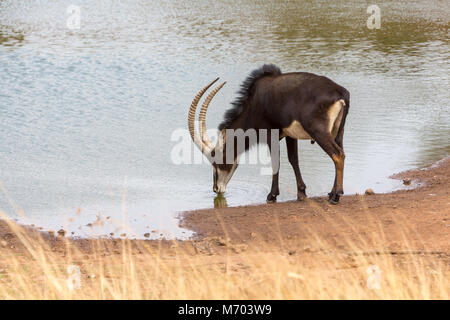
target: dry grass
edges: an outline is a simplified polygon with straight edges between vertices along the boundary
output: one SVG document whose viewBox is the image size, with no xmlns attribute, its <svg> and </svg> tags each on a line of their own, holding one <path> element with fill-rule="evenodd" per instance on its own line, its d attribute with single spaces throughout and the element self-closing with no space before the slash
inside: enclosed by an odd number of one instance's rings
<svg viewBox="0 0 450 320">
<path fill-rule="evenodd" d="M 166 249 L 154 242 L 119 240 L 113 245 L 113 241 L 91 240 L 92 249 L 88 254 L 67 239 L 59 239 L 60 250 L 55 250 L 39 235 L 30 236 L 30 232 L 9 221 L 10 228 L 24 247 L 22 251 L 0 246 L 0 298 L 5 299 L 449 299 L 448 266 L 433 252 L 416 252 L 405 250 L 397 252 L 386 252 L 382 245 L 370 245 L 370 251 L 365 240 L 345 243 L 347 249 L 343 251 L 311 235 L 311 247 L 289 252 L 276 245 L 258 241 L 242 250 L 238 250 L 232 245 L 222 245 L 220 253 L 210 255 L 189 250 L 188 246 L 175 241 Z M 382 229 L 377 243 L 383 244 Z M 370 275 L 370 270 L 379 272 L 379 282 L 376 274 Z M 408 246 L 408 239 L 404 238 L 404 247 Z M 290 242 L 289 247 L 295 246 L 295 242 Z"/>
</svg>

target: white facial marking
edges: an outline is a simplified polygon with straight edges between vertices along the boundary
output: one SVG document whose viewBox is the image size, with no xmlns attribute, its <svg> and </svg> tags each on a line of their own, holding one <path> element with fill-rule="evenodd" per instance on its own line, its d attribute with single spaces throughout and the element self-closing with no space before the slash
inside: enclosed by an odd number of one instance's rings
<svg viewBox="0 0 450 320">
<path fill-rule="evenodd" d="M 226 192 L 226 188 L 229 181 L 233 175 L 238 165 L 238 160 L 236 160 L 233 165 L 230 171 L 225 171 L 218 168 L 217 171 L 218 175 L 217 182 L 217 188 L 219 193 L 224 193 Z"/>
</svg>

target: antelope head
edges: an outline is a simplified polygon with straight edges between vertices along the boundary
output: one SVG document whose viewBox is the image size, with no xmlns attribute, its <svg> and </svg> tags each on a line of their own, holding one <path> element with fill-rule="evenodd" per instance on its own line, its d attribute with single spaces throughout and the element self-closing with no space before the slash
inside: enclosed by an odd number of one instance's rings
<svg viewBox="0 0 450 320">
<path fill-rule="evenodd" d="M 225 193 L 227 184 L 234 173 L 238 165 L 238 157 L 233 154 L 233 161 L 228 161 L 231 163 L 227 163 L 226 150 L 226 129 L 221 130 L 215 146 L 213 146 L 206 131 L 206 115 L 210 102 L 217 93 L 225 84 L 225 82 L 216 87 L 207 97 L 202 105 L 199 115 L 199 129 L 200 135 L 195 129 L 195 119 L 197 106 L 202 96 L 219 78 L 217 78 L 197 93 L 191 104 L 188 116 L 188 124 L 191 137 L 194 143 L 208 159 L 212 165 L 213 169 L 213 191 L 218 194 Z"/>
</svg>

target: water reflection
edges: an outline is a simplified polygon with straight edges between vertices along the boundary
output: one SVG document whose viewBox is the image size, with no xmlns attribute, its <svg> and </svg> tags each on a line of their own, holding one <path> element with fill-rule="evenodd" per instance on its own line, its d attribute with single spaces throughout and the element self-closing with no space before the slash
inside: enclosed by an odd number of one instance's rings
<svg viewBox="0 0 450 320">
<path fill-rule="evenodd" d="M 9 29 L 2 25 L 0 25 L 0 46 L 9 47 L 13 47 L 21 45 L 24 39 L 24 35 L 18 32 L 9 30 Z"/>
<path fill-rule="evenodd" d="M 214 208 L 224 208 L 228 207 L 226 198 L 222 195 L 217 195 L 214 199 Z"/>
</svg>

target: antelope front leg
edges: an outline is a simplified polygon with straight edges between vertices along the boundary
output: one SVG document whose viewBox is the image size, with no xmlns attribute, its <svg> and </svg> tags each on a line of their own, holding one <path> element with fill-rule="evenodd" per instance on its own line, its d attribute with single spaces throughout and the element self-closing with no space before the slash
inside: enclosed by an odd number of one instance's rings
<svg viewBox="0 0 450 320">
<path fill-rule="evenodd" d="M 270 203 L 276 202 L 276 199 L 279 194 L 279 183 L 278 179 L 279 175 L 279 170 L 280 158 L 279 145 L 277 146 L 273 146 L 269 143 L 268 145 L 271 156 L 272 170 L 273 175 L 272 176 L 272 183 L 271 190 L 267 197 L 267 202 Z"/>
<path fill-rule="evenodd" d="M 300 202 L 306 198 L 306 186 L 302 178 L 300 171 L 298 160 L 298 144 L 297 140 L 289 137 L 286 137 L 286 141 L 288 156 L 289 161 L 294 171 L 296 179 L 297 187 L 297 198 Z"/>
</svg>

